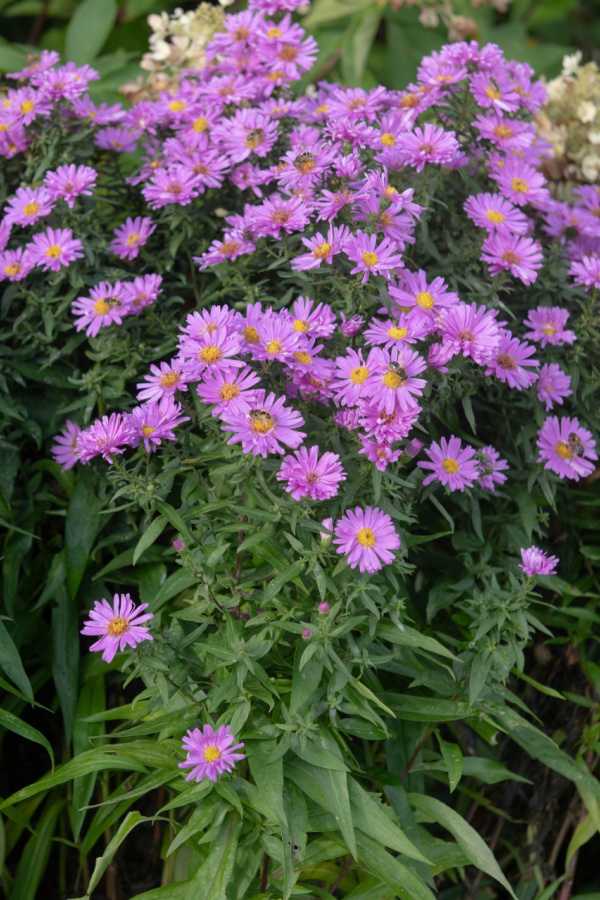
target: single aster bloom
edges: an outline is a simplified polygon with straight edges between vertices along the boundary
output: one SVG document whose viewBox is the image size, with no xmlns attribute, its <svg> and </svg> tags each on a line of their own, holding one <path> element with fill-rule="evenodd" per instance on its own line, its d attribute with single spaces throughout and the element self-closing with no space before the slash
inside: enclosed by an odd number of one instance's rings
<svg viewBox="0 0 600 900">
<path fill-rule="evenodd" d="M 377 235 L 373 234 L 368 235 L 358 230 L 355 236 L 347 239 L 344 251 L 350 260 L 356 263 L 350 274 L 363 273 L 361 283 L 365 285 L 371 274 L 381 274 L 389 280 L 390 270 L 404 265 L 402 258 L 399 254 L 395 253 L 393 245 L 389 238 L 385 238 L 377 245 Z"/>
<path fill-rule="evenodd" d="M 495 310 L 489 310 L 483 305 L 478 307 L 476 303 L 468 304 L 460 302 L 445 313 L 442 328 L 444 348 L 454 354 L 462 353 L 464 357 L 470 356 L 479 365 L 486 364 L 496 354 L 500 341 L 500 337 Z"/>
<path fill-rule="evenodd" d="M 331 266 L 333 256 L 343 251 L 350 233 L 347 226 L 330 226 L 326 237 L 321 232 L 317 232 L 312 238 L 302 238 L 302 242 L 309 251 L 291 260 L 291 269 L 304 271 L 315 268 L 319 268 L 323 262 Z"/>
<path fill-rule="evenodd" d="M 121 324 L 123 318 L 126 314 L 125 308 L 124 285 L 118 281 L 113 284 L 109 282 L 101 282 L 90 290 L 90 298 L 80 297 L 71 304 L 73 315 L 77 317 L 75 323 L 76 330 L 81 331 L 84 327 L 88 337 L 97 335 L 100 328 L 112 323 Z"/>
<path fill-rule="evenodd" d="M 426 362 L 419 354 L 407 347 L 395 347 L 390 351 L 377 349 L 372 351 L 375 362 L 375 369 L 365 381 L 363 393 L 364 397 L 390 415 L 396 407 L 406 411 L 415 406 L 415 397 L 422 395 L 427 380 L 414 377 L 426 369 Z"/>
<path fill-rule="evenodd" d="M 413 273 L 406 270 L 402 274 L 402 283 L 399 287 L 392 285 L 389 289 L 390 296 L 397 307 L 402 311 L 408 311 L 413 308 L 417 308 L 428 314 L 435 315 L 442 309 L 452 306 L 459 302 L 459 295 L 449 290 L 443 278 L 437 277 L 428 283 L 426 271 L 422 270 Z"/>
<path fill-rule="evenodd" d="M 385 471 L 389 464 L 397 461 L 401 455 L 401 451 L 392 449 L 391 445 L 371 439 L 364 435 L 359 435 L 359 439 L 363 447 L 357 453 L 366 455 L 368 460 L 374 463 L 376 467 L 379 471 Z"/>
<path fill-rule="evenodd" d="M 61 198 L 65 200 L 69 208 L 73 208 L 76 198 L 81 195 L 91 195 L 96 185 L 97 173 L 94 169 L 88 166 L 63 165 L 54 171 L 47 172 L 44 179 L 44 183 L 49 192 L 53 202 Z"/>
<path fill-rule="evenodd" d="M 513 203 L 519 206 L 523 206 L 530 202 L 534 206 L 543 204 L 550 194 L 544 186 L 547 180 L 534 167 L 517 157 L 507 157 L 502 167 L 494 172 L 490 173 L 490 177 L 497 181 L 501 192 Z"/>
<path fill-rule="evenodd" d="M 197 394 L 202 402 L 215 405 L 212 411 L 212 416 L 220 416 L 226 410 L 236 414 L 245 414 L 254 404 L 256 392 L 253 387 L 261 381 L 257 375 L 248 365 L 241 368 L 212 371 L 204 376 L 202 382 L 197 385 Z"/>
<path fill-rule="evenodd" d="M 112 413 L 110 417 L 106 416 L 96 420 L 90 427 L 80 432 L 78 439 L 78 449 L 81 462 L 86 463 L 97 456 L 101 456 L 112 465 L 112 456 L 122 452 L 123 448 L 130 445 L 130 434 L 122 415 L 117 413 Z"/>
<path fill-rule="evenodd" d="M 51 452 L 54 459 L 61 467 L 63 472 L 72 468 L 79 460 L 78 437 L 81 431 L 80 426 L 70 420 L 66 420 L 65 428 L 55 437 L 55 444 L 51 447 Z"/>
<path fill-rule="evenodd" d="M 346 555 L 348 564 L 352 569 L 359 565 L 360 572 L 374 572 L 382 568 L 382 564 L 391 564 L 394 559 L 394 551 L 400 548 L 400 539 L 394 527 L 391 517 L 378 508 L 368 506 L 364 509 L 357 507 L 353 510 L 348 510 L 345 515 L 338 520 L 335 525 L 333 542 L 338 553 Z"/>
<path fill-rule="evenodd" d="M 509 468 L 507 461 L 501 458 L 499 454 L 493 446 L 487 446 L 477 451 L 476 455 L 478 467 L 478 483 L 481 488 L 494 491 L 496 484 L 502 485 L 508 478 L 502 473 Z"/>
<path fill-rule="evenodd" d="M 245 754 L 236 752 L 245 746 L 241 743 L 231 746 L 236 741 L 229 726 L 220 726 L 215 733 L 210 725 L 204 725 L 203 730 L 198 729 L 188 730 L 187 735 L 183 737 L 183 747 L 187 752 L 186 761 L 178 764 L 179 768 L 190 768 L 191 770 L 186 776 L 186 781 L 195 780 L 199 782 L 206 777 L 215 783 L 221 774 L 232 771 L 237 761 L 245 758 Z"/>
<path fill-rule="evenodd" d="M 405 313 L 400 313 L 396 321 L 389 319 L 385 321 L 373 319 L 364 333 L 365 342 L 370 345 L 381 345 L 388 349 L 406 344 L 413 344 L 427 336 L 429 329 L 423 317 L 410 317 Z"/>
<path fill-rule="evenodd" d="M 541 245 L 531 238 L 507 233 L 495 233 L 488 236 L 484 241 L 482 247 L 481 260 L 487 262 L 491 274 L 495 275 L 504 270 L 510 271 L 513 275 L 528 285 L 537 280 L 537 270 L 542 267 L 543 255 Z"/>
<path fill-rule="evenodd" d="M 594 466 L 590 460 L 597 460 L 597 454 L 594 449 L 597 444 L 589 431 L 580 426 L 577 418 L 560 417 L 555 416 L 547 418 L 538 434 L 537 446 L 541 449 L 538 461 L 544 462 L 544 467 L 558 474 L 560 478 L 568 478 L 578 481 L 580 477 L 585 477 L 593 472 Z"/>
<path fill-rule="evenodd" d="M 523 324 L 531 329 L 525 333 L 525 337 L 541 343 L 542 349 L 548 344 L 554 345 L 571 344 L 576 340 L 574 331 L 564 330 L 569 314 L 568 310 L 557 307 L 538 306 L 536 310 L 530 310 Z"/>
<path fill-rule="evenodd" d="M 40 218 L 48 215 L 54 207 L 49 191 L 44 187 L 37 188 L 23 187 L 17 189 L 15 196 L 9 199 L 7 204 L 4 208 L 5 215 L 4 220 L 7 224 L 25 226 L 33 224 Z"/>
<path fill-rule="evenodd" d="M 530 387 L 537 380 L 538 376 L 536 372 L 528 369 L 539 367 L 540 362 L 529 358 L 536 352 L 536 348 L 525 342 L 521 342 L 507 330 L 501 329 L 500 334 L 500 341 L 496 355 L 490 360 L 486 375 L 494 374 L 499 380 L 507 383 L 510 387 L 519 390 Z"/>
<path fill-rule="evenodd" d="M 488 109 L 493 109 L 497 112 L 516 112 L 520 105 L 520 99 L 507 72 L 496 66 L 492 72 L 478 72 L 471 76 L 470 83 L 470 89 L 479 106 Z"/>
<path fill-rule="evenodd" d="M 333 387 L 336 392 L 336 403 L 345 406 L 355 406 L 363 395 L 365 383 L 371 374 L 378 372 L 381 362 L 376 350 L 372 350 L 365 362 L 361 350 L 357 351 L 349 348 L 345 356 L 336 358 L 336 378 L 333 383 Z"/>
<path fill-rule="evenodd" d="M 453 162 L 459 151 L 460 146 L 453 131 L 448 132 L 428 122 L 423 128 L 417 127 L 411 132 L 399 135 L 396 141 L 395 148 L 402 163 L 416 168 L 417 172 L 421 172 L 427 163 L 447 165 Z"/>
<path fill-rule="evenodd" d="M 314 446 L 307 450 L 304 446 L 294 453 L 284 457 L 281 467 L 276 477 L 278 481 L 287 482 L 285 490 L 292 495 L 294 500 L 299 500 L 305 496 L 309 496 L 314 500 L 328 500 L 338 493 L 340 482 L 346 480 L 346 474 L 340 463 L 340 455 L 327 451 L 319 459 L 319 446 Z"/>
<path fill-rule="evenodd" d="M 525 234 L 529 226 L 529 220 L 525 214 L 518 209 L 508 200 L 500 194 L 480 193 L 469 197 L 464 205 L 464 209 L 471 220 L 479 227 L 485 228 L 490 232 L 508 232 L 514 234 Z"/>
<path fill-rule="evenodd" d="M 398 406 L 389 414 L 379 405 L 370 401 L 361 401 L 359 425 L 365 430 L 367 437 L 374 437 L 381 444 L 391 444 L 407 436 L 418 419 L 421 409 L 416 403 L 403 410 Z"/>
<path fill-rule="evenodd" d="M 574 261 L 568 273 L 573 276 L 575 284 L 583 286 L 586 291 L 591 287 L 600 289 L 600 258 L 592 256 L 583 256 L 581 261 Z"/>
<path fill-rule="evenodd" d="M 514 119 L 504 117 L 495 113 L 491 113 L 486 116 L 479 114 L 471 124 L 480 132 L 481 137 L 488 140 L 504 152 L 508 150 L 524 150 L 530 146 L 535 135 L 535 130 L 531 124 Z"/>
<path fill-rule="evenodd" d="M 289 316 L 275 315 L 262 317 L 257 327 L 260 342 L 254 349 L 254 358 L 262 360 L 277 360 L 283 362 L 292 360 L 294 352 L 304 350 L 306 346 L 306 336 L 304 331 L 295 327 L 294 321 Z"/>
<path fill-rule="evenodd" d="M 571 380 L 571 376 L 562 371 L 559 365 L 555 363 L 542 365 L 536 387 L 538 400 L 545 404 L 547 411 L 552 409 L 554 403 L 562 405 L 564 398 L 573 394 L 570 388 Z"/>
<path fill-rule="evenodd" d="M 122 259 L 132 260 L 138 256 L 140 247 L 145 245 L 150 236 L 154 231 L 156 227 L 149 217 L 137 217 L 133 219 L 129 216 L 124 223 L 118 227 L 112 232 L 117 236 L 111 242 L 108 249 Z"/>
<path fill-rule="evenodd" d="M 185 326 L 180 326 L 180 331 L 182 335 L 186 335 L 191 338 L 200 340 L 207 334 L 216 332 L 220 329 L 230 329 L 233 323 L 236 314 L 226 305 L 221 306 L 217 305 L 212 305 L 210 309 L 206 308 L 187 315 Z"/>
<path fill-rule="evenodd" d="M 452 435 L 448 441 L 442 436 L 440 443 L 432 442 L 431 447 L 424 450 L 430 461 L 416 463 L 421 468 L 431 470 L 432 473 L 423 480 L 424 486 L 437 479 L 451 491 L 457 490 L 464 491 L 465 487 L 472 487 L 479 476 L 478 466 L 475 451 L 471 446 L 463 448 L 459 438 Z"/>
<path fill-rule="evenodd" d="M 99 640 L 90 646 L 90 651 L 102 651 L 102 659 L 107 663 L 111 663 L 117 652 L 125 650 L 127 646 L 135 648 L 138 643 L 147 640 L 154 640 L 148 628 L 143 624 L 153 618 L 153 613 L 143 613 L 148 606 L 147 602 L 136 607 L 129 594 L 115 594 L 112 606 L 104 597 L 101 602 L 96 601 L 80 633 L 86 635 L 101 636 Z"/>
<path fill-rule="evenodd" d="M 113 151 L 117 153 L 132 153 L 136 150 L 137 144 L 137 135 L 127 128 L 113 127 L 106 127 L 96 131 L 96 135 L 93 142 L 102 149 Z"/>
<path fill-rule="evenodd" d="M 0 254 L 0 281 L 7 279 L 10 281 L 19 281 L 26 277 L 33 266 L 33 261 L 30 256 L 28 249 L 20 246 L 17 250 L 6 250 Z"/>
<path fill-rule="evenodd" d="M 154 273 L 142 276 L 138 276 L 131 282 L 127 282 L 123 283 L 123 302 L 125 307 L 123 315 L 135 314 L 139 314 L 143 309 L 152 304 L 162 291 L 162 276 Z"/>
<path fill-rule="evenodd" d="M 228 334 L 226 328 L 219 328 L 214 332 L 207 332 L 197 339 L 183 337 L 180 342 L 180 357 L 182 365 L 182 371 L 186 374 L 188 381 L 200 380 L 203 372 L 208 369 L 214 371 L 221 369 L 241 368 L 245 363 L 235 358 L 239 354 L 241 347 L 241 341 L 237 334 Z"/>
<path fill-rule="evenodd" d="M 296 231 L 303 231 L 310 218 L 308 205 L 299 197 L 285 198 L 274 194 L 268 199 L 264 200 L 261 205 L 253 208 L 252 226 L 257 235 L 264 236 L 279 237 L 282 230 L 289 234 Z"/>
<path fill-rule="evenodd" d="M 254 401 L 256 405 L 244 413 L 236 414 L 226 410 L 221 416 L 223 423 L 222 430 L 233 432 L 232 437 L 226 442 L 230 444 L 241 442 L 244 453 L 251 452 L 254 456 L 262 455 L 265 459 L 268 453 L 283 453 L 283 444 L 295 450 L 303 441 L 307 434 L 297 430 L 305 423 L 300 413 L 285 406 L 283 397 L 276 398 L 274 393 L 266 394 L 265 390 L 258 390 Z"/>
<path fill-rule="evenodd" d="M 330 306 L 323 302 L 315 306 L 315 302 L 308 297 L 299 296 L 293 306 L 293 329 L 313 338 L 329 338 L 336 329 L 336 318 Z"/>
<path fill-rule="evenodd" d="M 182 415 L 181 405 L 175 402 L 172 396 L 164 396 L 157 401 L 149 401 L 133 408 L 124 418 L 125 426 L 129 433 L 129 442 L 131 446 L 136 447 L 142 442 L 147 453 L 155 452 L 164 440 L 177 440 L 173 429 L 184 422 L 189 421 L 189 417 Z"/>
<path fill-rule="evenodd" d="M 151 374 L 145 376 L 144 382 L 137 384 L 138 391 L 137 396 L 138 401 L 157 400 L 164 396 L 173 396 L 177 390 L 185 391 L 187 387 L 187 381 L 178 360 L 171 360 L 171 363 L 161 362 L 159 367 L 151 363 Z"/>
<path fill-rule="evenodd" d="M 341 312 L 342 323 L 339 328 L 346 337 L 352 337 L 360 331 L 364 323 L 364 317 L 358 314 L 346 319 L 345 313 Z"/>
<path fill-rule="evenodd" d="M 190 168 L 176 163 L 165 170 L 160 169 L 156 171 L 147 186 L 143 188 L 142 193 L 151 209 L 158 209 L 170 204 L 187 205 L 198 195 L 196 177 Z"/>
<path fill-rule="evenodd" d="M 34 265 L 43 269 L 58 272 L 62 266 L 66 267 L 75 260 L 84 257 L 83 244 L 79 239 L 73 237 L 72 229 L 54 229 L 49 227 L 46 231 L 34 235 L 31 243 L 26 246 L 30 259 Z"/>
<path fill-rule="evenodd" d="M 529 578 L 540 575 L 554 574 L 559 560 L 557 556 L 550 556 L 539 548 L 533 546 L 520 549 L 522 562 L 519 566 Z"/>
</svg>

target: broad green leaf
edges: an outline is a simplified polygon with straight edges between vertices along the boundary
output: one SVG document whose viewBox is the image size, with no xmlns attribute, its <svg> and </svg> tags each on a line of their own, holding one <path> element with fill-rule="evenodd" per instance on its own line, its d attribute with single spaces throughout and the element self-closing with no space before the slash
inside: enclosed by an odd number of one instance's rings
<svg viewBox="0 0 600 900">
<path fill-rule="evenodd" d="M 283 827 L 287 825 L 283 804 L 283 767 L 282 756 L 272 760 L 273 752 L 276 748 L 276 741 L 248 741 L 246 750 L 250 770 L 255 783 L 279 823 Z"/>
<path fill-rule="evenodd" d="M 568 845 L 565 862 L 565 869 L 568 871 L 574 854 L 594 836 L 597 832 L 597 827 L 591 815 L 586 815 L 584 819 L 578 824 Z"/>
<path fill-rule="evenodd" d="M 354 779 L 348 778 L 348 785 L 354 826 L 369 835 L 375 836 L 379 842 L 388 847 L 411 858 L 426 863 L 430 862 L 403 833 L 385 812 L 384 808 L 375 795 L 365 791 Z"/>
<path fill-rule="evenodd" d="M 551 687 L 544 685 L 522 672 L 517 671 L 514 667 L 510 672 L 533 687 L 541 693 L 564 701 L 566 698 L 558 691 Z"/>
<path fill-rule="evenodd" d="M 379 638 L 397 644 L 409 647 L 415 650 L 421 650 L 429 652 L 454 660 L 457 657 L 450 651 L 434 638 L 427 636 L 408 626 L 404 626 L 400 627 L 390 622 L 381 622 L 377 625 L 376 634 Z"/>
<path fill-rule="evenodd" d="M 471 707 L 464 701 L 456 700 L 456 701 L 441 699 L 389 693 L 384 693 L 383 698 L 393 711 L 402 718 L 412 721 L 432 722 L 443 721 L 452 721 L 477 714 L 476 708 Z"/>
<path fill-rule="evenodd" d="M 190 530 L 180 514 L 169 504 L 161 500 L 157 500 L 156 504 L 157 508 L 167 521 L 175 528 L 179 531 L 189 546 L 195 546 L 196 543 Z"/>
<path fill-rule="evenodd" d="M 188 822 L 177 832 L 176 836 L 169 846 L 166 856 L 170 856 L 176 849 L 187 841 L 191 837 L 206 829 L 210 824 L 220 809 L 224 807 L 224 804 L 212 803 L 201 805 L 194 810 Z"/>
<path fill-rule="evenodd" d="M 460 747 L 454 743 L 447 742 L 440 737 L 439 733 L 436 734 L 442 756 L 448 772 L 448 776 L 450 793 L 454 791 L 463 773 L 464 758 Z"/>
<path fill-rule="evenodd" d="M 18 650 L 6 628 L 3 622 L 0 619 L 0 666 L 5 673 L 31 702 L 33 702 L 33 691 L 29 680 L 24 670 Z"/>
<path fill-rule="evenodd" d="M 182 895 L 183 900 L 198 900 L 200 890 L 203 900 L 229 900 L 227 889 L 232 877 L 240 831 L 242 824 L 235 812 L 224 819 L 211 849 L 208 857 L 188 884 L 187 889 Z"/>
<path fill-rule="evenodd" d="M 103 723 L 86 721 L 89 716 L 94 716 L 105 709 L 105 700 L 104 677 L 90 677 L 85 681 L 80 693 L 75 710 L 73 729 L 73 752 L 75 756 L 85 752 L 91 748 L 90 738 L 104 733 Z M 73 796 L 71 810 L 71 821 L 75 841 L 79 837 L 86 813 L 85 809 L 91 798 L 96 780 L 97 772 L 93 771 L 88 774 L 73 779 Z"/>
<path fill-rule="evenodd" d="M 162 516 L 157 516 L 150 524 L 146 530 L 141 536 L 133 552 L 133 564 L 135 565 L 142 554 L 149 547 L 160 537 L 167 523 L 167 519 Z"/>
<path fill-rule="evenodd" d="M 368 871 L 385 881 L 397 894 L 402 900 L 434 900 L 434 896 L 421 877 L 409 869 L 396 858 L 386 851 L 382 845 L 375 839 L 358 831 L 357 836 L 358 851 L 357 858 Z"/>
<path fill-rule="evenodd" d="M 42 745 L 48 751 L 51 761 L 52 766 L 54 769 L 54 756 L 52 748 L 49 742 L 41 732 L 26 723 L 9 711 L 0 708 L 0 726 L 1 726 L 27 739 Z"/>
<path fill-rule="evenodd" d="M 67 583 L 71 596 L 75 597 L 88 562 L 88 558 L 96 536 L 105 523 L 107 518 L 98 515 L 103 506 L 102 500 L 97 496 L 94 481 L 85 473 L 77 481 L 73 495 L 70 501 L 65 524 L 65 556 L 67 568 Z"/>
<path fill-rule="evenodd" d="M 54 835 L 57 819 L 65 803 L 64 799 L 57 798 L 49 801 L 35 826 L 35 831 L 29 838 L 22 853 L 11 890 L 11 896 L 20 900 L 34 900 L 38 894 L 38 888 L 43 877 L 53 844 L 52 839 Z"/>
<path fill-rule="evenodd" d="M 440 801 L 432 797 L 416 793 L 409 793 L 409 799 L 413 807 L 425 816 L 427 821 L 438 823 L 449 831 L 471 863 L 500 883 L 509 893 L 516 900 L 516 895 L 497 862 L 493 854 L 485 842 L 475 830 L 462 816 Z"/>
<path fill-rule="evenodd" d="M 348 790 L 347 774 L 340 771 L 311 767 L 316 777 L 318 783 L 327 801 L 329 811 L 333 814 L 350 853 L 357 858 L 357 848 Z"/>
<path fill-rule="evenodd" d="M 98 55 L 113 27 L 118 11 L 118 6 L 116 0 L 85 0 L 77 6 L 70 20 L 66 31 L 64 57 L 66 61 L 74 61 L 78 66 L 90 62 Z"/>
<path fill-rule="evenodd" d="M 150 819 L 142 816 L 140 812 L 136 810 L 128 813 L 112 839 L 106 848 L 102 856 L 96 859 L 96 864 L 92 873 L 87 891 L 90 896 L 99 883 L 101 878 L 111 862 L 116 852 L 123 841 L 136 825 L 144 821 L 150 821 Z"/>
<path fill-rule="evenodd" d="M 60 702 L 66 738 L 70 743 L 72 732 L 74 712 L 77 698 L 79 654 L 79 639 L 76 604 L 63 585 L 57 592 L 57 603 L 52 612 L 52 673 Z"/>
<path fill-rule="evenodd" d="M 482 757 L 474 757 L 466 756 L 463 760 L 463 775 L 477 778 L 485 784 L 494 784 L 505 780 L 509 780 L 522 783 L 533 784 L 530 780 L 514 773 L 495 760 Z"/>
<path fill-rule="evenodd" d="M 300 668 L 303 655 L 306 649 L 302 642 L 298 642 L 295 653 L 294 666 L 292 678 L 292 692 L 290 706 L 290 713 L 298 712 L 313 699 L 321 679 L 324 665 L 313 656 Z"/>
</svg>

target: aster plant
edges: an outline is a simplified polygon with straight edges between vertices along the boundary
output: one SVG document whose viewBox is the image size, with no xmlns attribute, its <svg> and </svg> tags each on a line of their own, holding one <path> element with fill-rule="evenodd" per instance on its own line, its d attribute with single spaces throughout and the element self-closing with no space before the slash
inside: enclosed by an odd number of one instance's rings
<svg viewBox="0 0 600 900">
<path fill-rule="evenodd" d="M 303 95 L 290 89 L 314 64 L 318 48 L 293 17 L 298 0 L 250 0 L 249 9 L 224 16 L 222 29 L 203 48 L 206 66 L 183 71 L 171 88 L 128 108 L 95 103 L 87 92 L 97 73 L 45 53 L 12 78 L 0 110 L 0 152 L 5 161 L 0 242 L 6 369 L 1 385 L 7 427 L 3 461 L 8 599 L 0 635 L 11 653 L 5 684 L 16 704 L 33 693 L 19 654 L 53 672 L 68 741 L 75 751 L 55 773 L 10 790 L 2 805 L 13 822 L 42 822 L 29 800 L 73 780 L 64 867 L 76 865 L 91 896 L 132 828 L 156 828 L 165 863 L 151 898 L 375 897 L 426 900 L 460 882 L 529 897 L 564 877 L 538 865 L 546 846 L 524 834 L 520 858 L 498 852 L 513 839 L 479 835 L 481 809 L 510 806 L 497 781 L 531 782 L 544 768 L 561 781 L 554 822 L 566 811 L 575 825 L 600 798 L 591 728 L 560 748 L 536 698 L 563 696 L 528 674 L 531 644 L 564 627 L 570 597 L 592 596 L 597 584 L 578 558 L 582 480 L 596 491 L 598 405 L 585 402 L 598 383 L 599 190 L 584 187 L 571 207 L 552 199 L 540 168 L 550 150 L 531 123 L 546 94 L 528 65 L 507 60 L 497 46 L 456 42 L 421 60 L 416 83 L 401 91 L 317 82 Z M 29 640 L 33 626 L 52 630 L 48 643 Z M 51 561 L 31 545 L 42 533 Z M 88 855 L 102 856 L 90 875 Z M 101 709 L 106 684 L 111 708 Z M 22 610 L 22 630 L 10 622 Z"/>
</svg>

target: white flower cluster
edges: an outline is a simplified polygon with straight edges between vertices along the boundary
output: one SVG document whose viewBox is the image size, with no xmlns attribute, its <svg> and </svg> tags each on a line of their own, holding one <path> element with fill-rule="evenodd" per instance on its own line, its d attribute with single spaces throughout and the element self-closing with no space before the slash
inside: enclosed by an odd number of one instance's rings
<svg viewBox="0 0 600 900">
<path fill-rule="evenodd" d="M 216 31 L 220 29 L 224 16 L 223 9 L 203 1 L 196 10 L 187 12 L 177 7 L 171 15 L 165 12 L 148 16 L 148 22 L 153 32 L 149 40 L 150 51 L 143 56 L 141 67 L 149 72 L 157 72 L 166 70 L 199 69 L 205 65 L 204 50 Z"/>
</svg>

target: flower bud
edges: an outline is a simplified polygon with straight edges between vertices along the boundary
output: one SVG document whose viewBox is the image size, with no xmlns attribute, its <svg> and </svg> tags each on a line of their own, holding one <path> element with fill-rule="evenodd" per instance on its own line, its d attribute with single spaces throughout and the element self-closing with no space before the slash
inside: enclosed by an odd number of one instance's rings
<svg viewBox="0 0 600 900">
<path fill-rule="evenodd" d="M 304 640 L 308 640 L 311 638 L 312 634 L 311 630 L 307 628 L 304 628 L 302 632 L 302 637 Z"/>
<path fill-rule="evenodd" d="M 410 441 L 405 448 L 403 452 L 411 457 L 416 457 L 421 451 L 424 445 L 423 442 L 415 438 Z"/>
<path fill-rule="evenodd" d="M 319 613 L 324 614 L 328 613 L 330 609 L 330 605 L 327 601 L 323 601 L 319 603 L 318 608 Z"/>
<path fill-rule="evenodd" d="M 332 535 L 326 532 L 320 532 L 321 542 L 324 547 L 328 547 L 332 539 Z M 330 532 L 334 531 L 333 530 L 333 518 L 325 518 L 321 521 L 321 525 L 325 528 Z"/>
<path fill-rule="evenodd" d="M 176 539 L 172 541 L 172 545 L 174 549 L 178 552 L 184 551 L 185 547 L 185 546 L 184 542 L 179 539 Z"/>
<path fill-rule="evenodd" d="M 350 337 L 356 334 L 362 327 L 364 319 L 361 315 L 353 315 L 350 319 L 346 320 L 345 314 L 341 313 L 342 321 L 340 328 L 345 336 Z"/>
</svg>

